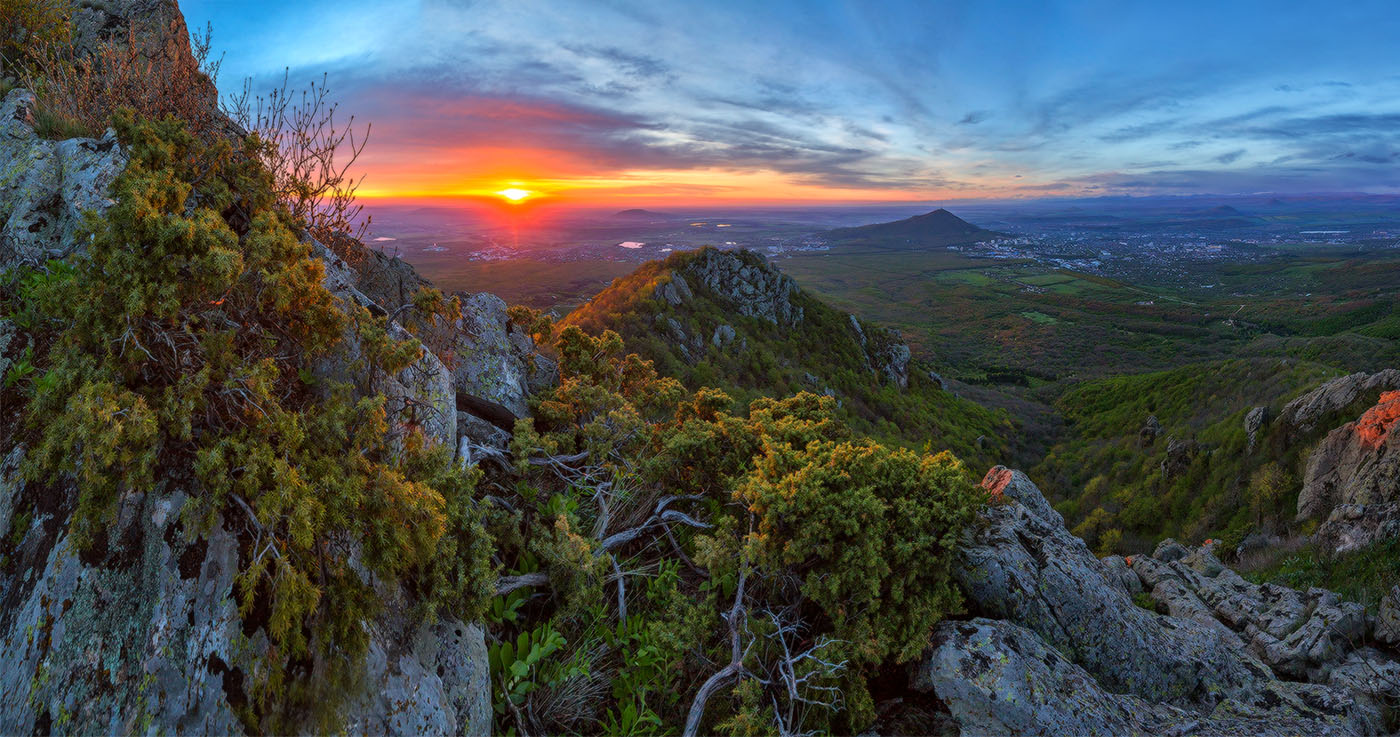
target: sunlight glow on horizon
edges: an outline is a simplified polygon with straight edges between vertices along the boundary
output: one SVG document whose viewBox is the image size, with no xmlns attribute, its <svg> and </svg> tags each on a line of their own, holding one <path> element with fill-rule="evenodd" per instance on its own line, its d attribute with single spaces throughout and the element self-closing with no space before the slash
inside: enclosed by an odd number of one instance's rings
<svg viewBox="0 0 1400 737">
<path fill-rule="evenodd" d="M 536 194 L 529 190 L 515 187 L 511 187 L 496 192 L 496 194 L 513 203 L 518 203 Z"/>
</svg>

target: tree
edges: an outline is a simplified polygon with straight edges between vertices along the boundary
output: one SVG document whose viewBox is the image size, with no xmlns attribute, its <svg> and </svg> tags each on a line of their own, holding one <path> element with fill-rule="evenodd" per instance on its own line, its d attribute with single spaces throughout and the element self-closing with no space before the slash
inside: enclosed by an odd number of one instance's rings
<svg viewBox="0 0 1400 737">
<path fill-rule="evenodd" d="M 1296 478 L 1273 460 L 1258 468 L 1251 477 L 1248 489 L 1249 504 L 1257 526 L 1261 528 L 1272 527 L 1279 522 L 1282 504 L 1296 489 Z"/>
</svg>

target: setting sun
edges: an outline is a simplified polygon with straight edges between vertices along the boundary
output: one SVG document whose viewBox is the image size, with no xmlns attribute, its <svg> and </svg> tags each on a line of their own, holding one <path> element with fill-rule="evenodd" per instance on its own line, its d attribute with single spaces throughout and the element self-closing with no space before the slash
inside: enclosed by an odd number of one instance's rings
<svg viewBox="0 0 1400 737">
<path fill-rule="evenodd" d="M 517 188 L 508 188 L 495 193 L 512 202 L 519 202 L 535 194 L 528 190 Z"/>
</svg>

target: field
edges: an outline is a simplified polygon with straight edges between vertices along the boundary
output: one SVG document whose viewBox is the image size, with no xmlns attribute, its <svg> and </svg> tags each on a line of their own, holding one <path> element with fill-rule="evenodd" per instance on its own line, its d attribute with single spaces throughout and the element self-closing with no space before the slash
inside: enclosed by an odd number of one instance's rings
<svg viewBox="0 0 1400 737">
<path fill-rule="evenodd" d="M 1201 361 L 1252 356 L 1286 356 L 1318 360 L 1344 370 L 1376 369 L 1397 362 L 1394 340 L 1400 333 L 1396 304 L 1400 260 L 1394 252 L 1323 248 L 1300 249 L 1294 257 L 1247 263 L 1175 264 L 1171 275 L 1156 278 L 1147 270 L 1136 280 L 1078 272 L 1027 259 L 972 258 L 955 252 L 844 251 L 780 259 L 778 266 L 838 308 L 899 329 L 917 353 L 950 376 L 967 382 L 1025 388 L 1048 382 L 1070 383 L 1112 374 L 1158 370 Z"/>
<path fill-rule="evenodd" d="M 628 262 L 595 260 L 562 262 L 527 259 L 463 260 L 459 257 L 435 259 L 426 254 L 413 258 L 413 265 L 444 291 L 490 292 L 499 296 L 509 304 L 521 304 L 543 310 L 555 309 L 562 316 L 604 289 L 616 278 L 632 272 L 638 264 Z"/>
</svg>

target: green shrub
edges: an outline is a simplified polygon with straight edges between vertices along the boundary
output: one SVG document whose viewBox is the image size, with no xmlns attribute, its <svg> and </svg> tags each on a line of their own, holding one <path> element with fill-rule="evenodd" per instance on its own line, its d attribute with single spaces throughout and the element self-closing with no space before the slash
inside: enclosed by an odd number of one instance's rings
<svg viewBox="0 0 1400 737">
<path fill-rule="evenodd" d="M 37 59 L 36 55 L 53 48 L 67 46 L 71 41 L 73 4 L 67 0 L 4 0 L 0 5 L 0 78 L 9 77 L 20 79 L 32 72 Z"/>
<path fill-rule="evenodd" d="M 294 233 L 295 224 L 273 206 L 265 170 L 223 144 L 212 149 L 196 141 L 175 118 L 152 123 L 119 115 L 117 127 L 131 160 L 111 189 L 116 202 L 102 219 L 90 219 L 86 252 L 68 265 L 26 278 L 7 306 L 40 345 L 25 422 L 33 440 L 24 471 L 30 479 L 55 483 L 72 478 L 79 500 L 71 525 L 76 545 L 99 550 L 124 495 L 186 489 L 192 499 L 183 518 L 190 534 L 198 534 L 221 518 L 247 531 L 236 581 L 241 613 L 250 625 L 265 627 L 271 646 L 250 690 L 254 698 L 249 719 L 259 730 L 289 731 L 308 714 L 330 714 L 334 686 L 367 649 L 365 622 L 380 606 L 371 582 L 351 566 L 351 555 L 380 580 L 407 582 L 423 593 L 426 614 L 445 604 L 456 616 L 475 616 L 484 605 L 489 545 L 472 501 L 476 476 L 451 466 L 450 451 L 428 447 L 421 436 L 392 437 L 381 397 L 315 379 L 318 363 L 336 358 L 347 330 L 355 333 L 369 355 L 355 370 L 398 369 L 418 357 L 421 347 L 385 340 L 384 324 L 360 310 L 350 319 L 323 285 L 323 265 Z"/>
</svg>

